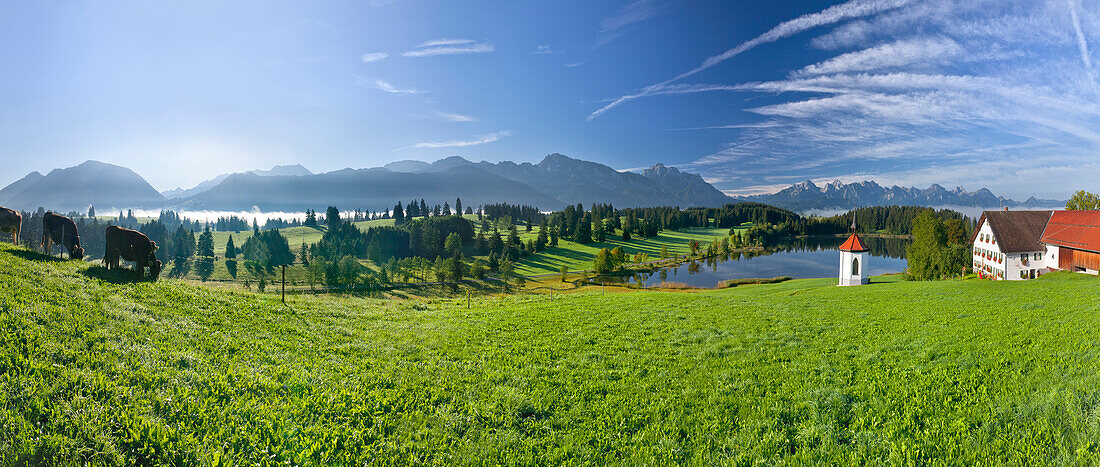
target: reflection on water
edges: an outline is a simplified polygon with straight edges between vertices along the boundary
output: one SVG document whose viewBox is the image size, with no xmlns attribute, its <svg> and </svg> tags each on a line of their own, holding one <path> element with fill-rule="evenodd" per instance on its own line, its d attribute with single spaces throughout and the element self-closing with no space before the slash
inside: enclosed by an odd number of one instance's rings
<svg viewBox="0 0 1100 467">
<path fill-rule="evenodd" d="M 684 263 L 675 267 L 663 268 L 651 273 L 642 273 L 624 279 L 629 282 L 655 286 L 663 282 L 682 283 L 691 287 L 710 288 L 725 280 L 749 278 L 766 278 L 782 276 L 797 278 L 811 278 L 834 277 L 838 276 L 839 254 L 836 248 L 846 239 L 838 237 L 816 237 L 792 240 L 760 252 L 734 253 L 728 256 Z M 905 239 L 862 238 L 870 250 L 866 266 L 868 274 L 875 275 L 902 272 L 906 266 L 905 253 L 910 241 Z"/>
</svg>

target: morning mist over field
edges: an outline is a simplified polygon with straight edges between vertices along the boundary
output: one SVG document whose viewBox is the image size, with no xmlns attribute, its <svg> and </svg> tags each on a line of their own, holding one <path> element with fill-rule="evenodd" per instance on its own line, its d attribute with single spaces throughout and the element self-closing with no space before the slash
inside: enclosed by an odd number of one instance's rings
<svg viewBox="0 0 1100 467">
<path fill-rule="evenodd" d="M 1100 53 L 1100 0 L 758 0 L 448 1 L 430 0 L 118 1 L 0 2 L 0 419 L 1 465 L 1100 465 Z"/>
</svg>

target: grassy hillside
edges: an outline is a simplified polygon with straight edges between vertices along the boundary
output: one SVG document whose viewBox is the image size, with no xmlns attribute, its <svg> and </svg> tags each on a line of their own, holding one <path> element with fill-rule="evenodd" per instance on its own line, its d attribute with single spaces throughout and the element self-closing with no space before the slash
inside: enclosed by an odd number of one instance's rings
<svg viewBox="0 0 1100 467">
<path fill-rule="evenodd" d="M 929 463 L 964 464 L 1006 462 L 1096 464 L 1100 456 L 1100 280 L 1090 276 L 1053 274 L 1037 281 L 1010 283 L 967 281 L 924 283 L 882 281 L 866 287 L 835 288 L 830 280 L 803 280 L 701 293 L 575 293 L 550 301 L 545 297 L 476 298 L 468 311 L 463 301 L 397 301 L 303 296 L 285 307 L 271 297 L 208 289 L 170 280 L 132 284 L 82 263 L 45 260 L 39 255 L 1 245 L 0 260 L 0 462 L 212 463 L 227 458 L 237 463 L 535 464 L 588 464 Z"/>
<path fill-rule="evenodd" d="M 561 239 L 558 246 L 521 259 L 515 265 L 516 274 L 529 275 L 557 274 L 563 264 L 572 271 L 592 268 L 592 259 L 601 248 L 613 248 L 621 246 L 627 254 L 646 253 L 654 260 L 658 259 L 662 248 L 667 248 L 671 255 L 689 253 L 688 241 L 697 240 L 705 246 L 715 239 L 720 239 L 728 236 L 730 230 L 722 228 L 686 228 L 679 231 L 664 231 L 654 238 L 635 237 L 625 243 L 621 239 L 621 232 L 609 237 L 607 242 L 583 244 Z M 297 254 L 303 242 L 309 244 L 317 243 L 324 235 L 325 227 L 302 227 L 281 228 L 280 233 L 287 237 L 291 250 Z M 238 232 L 214 232 L 215 253 L 220 257 L 224 255 L 227 240 L 231 236 L 239 249 L 252 234 L 251 229 Z M 234 281 L 224 261 L 216 261 L 210 281 Z M 287 268 L 287 281 L 297 284 L 304 284 L 306 272 L 300 264 Z M 365 230 L 375 226 L 393 226 L 393 219 L 381 219 L 354 223 L 358 227 Z M 527 234 L 521 225 L 519 229 L 522 242 L 537 238 L 537 228 Z M 179 277 L 180 271 L 175 271 L 172 263 L 166 262 L 164 272 L 166 276 Z M 182 277 L 195 280 L 200 279 L 196 271 L 189 264 L 187 270 Z M 240 265 L 237 280 L 242 281 L 251 278 Z M 474 215 L 467 215 L 477 229 L 481 226 Z M 364 264 L 371 266 L 369 261 L 363 260 Z M 471 246 L 467 253 L 473 253 Z"/>
</svg>

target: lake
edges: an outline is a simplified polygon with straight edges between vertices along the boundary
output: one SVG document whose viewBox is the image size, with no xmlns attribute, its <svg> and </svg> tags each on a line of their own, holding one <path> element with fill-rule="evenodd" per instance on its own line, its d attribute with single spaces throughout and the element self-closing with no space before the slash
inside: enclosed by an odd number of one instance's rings
<svg viewBox="0 0 1100 467">
<path fill-rule="evenodd" d="M 837 277 L 839 266 L 839 253 L 836 248 L 847 238 L 841 237 L 816 237 L 790 241 L 763 252 L 743 254 L 733 254 L 727 258 L 717 258 L 683 263 L 674 267 L 663 268 L 652 273 L 640 274 L 620 279 L 628 282 L 656 286 L 663 282 L 682 283 L 691 287 L 710 288 L 725 280 L 751 278 L 768 278 L 788 275 L 793 278 L 814 278 Z M 911 240 L 903 239 L 876 238 L 862 238 L 870 249 L 866 267 L 870 276 L 902 272 L 906 267 L 905 252 Z"/>
</svg>

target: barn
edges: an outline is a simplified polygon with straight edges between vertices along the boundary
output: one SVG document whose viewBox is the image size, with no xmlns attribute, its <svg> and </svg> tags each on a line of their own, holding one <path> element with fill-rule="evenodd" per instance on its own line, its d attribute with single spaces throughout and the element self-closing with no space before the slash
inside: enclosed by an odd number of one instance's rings
<svg viewBox="0 0 1100 467">
<path fill-rule="evenodd" d="M 1042 235 L 1040 242 L 1045 245 L 1048 253 L 1047 266 L 1062 270 L 1097 274 L 1100 269 L 1100 211 L 1055 211 L 1051 217 Z"/>
</svg>

